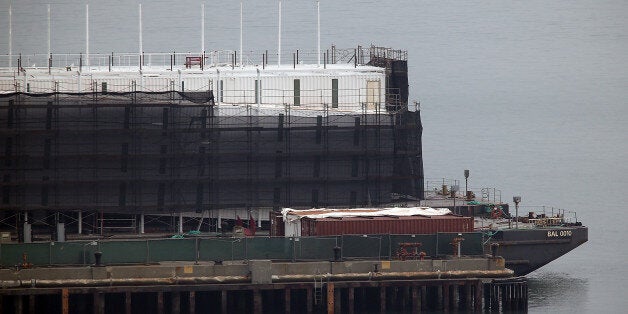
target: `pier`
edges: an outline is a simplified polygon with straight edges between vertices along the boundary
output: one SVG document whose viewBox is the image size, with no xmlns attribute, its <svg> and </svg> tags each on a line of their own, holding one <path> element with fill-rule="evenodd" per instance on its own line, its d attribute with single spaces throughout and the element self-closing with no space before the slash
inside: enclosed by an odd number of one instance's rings
<svg viewBox="0 0 628 314">
<path fill-rule="evenodd" d="M 504 267 L 504 260 L 500 258 L 454 258 L 448 259 L 393 261 L 328 261 L 306 262 L 273 262 L 269 260 L 238 261 L 219 263 L 196 263 L 174 262 L 150 265 L 67 267 L 23 269 L 17 271 L 10 269 L 0 269 L 0 280 L 2 288 L 1 308 L 4 313 L 35 313 L 45 309 L 50 313 L 200 313 L 208 311 L 226 313 L 309 313 L 316 312 L 339 313 L 358 313 L 367 310 L 415 313 L 425 311 L 461 309 L 470 311 L 523 309 L 527 304 L 527 284 L 524 278 L 512 278 L 512 272 Z"/>
</svg>

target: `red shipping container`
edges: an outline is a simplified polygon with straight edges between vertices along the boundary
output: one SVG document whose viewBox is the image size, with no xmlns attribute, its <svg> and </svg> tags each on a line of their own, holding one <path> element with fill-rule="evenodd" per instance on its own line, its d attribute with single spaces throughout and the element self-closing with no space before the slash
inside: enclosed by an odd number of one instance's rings
<svg viewBox="0 0 628 314">
<path fill-rule="evenodd" d="M 354 217 L 332 218 L 319 218 L 315 219 L 305 217 L 301 219 L 301 236 L 318 236 L 352 234 L 431 234 L 439 232 L 473 232 L 473 218 L 450 215 L 443 215 L 441 216 L 416 216 L 394 217 Z"/>
</svg>

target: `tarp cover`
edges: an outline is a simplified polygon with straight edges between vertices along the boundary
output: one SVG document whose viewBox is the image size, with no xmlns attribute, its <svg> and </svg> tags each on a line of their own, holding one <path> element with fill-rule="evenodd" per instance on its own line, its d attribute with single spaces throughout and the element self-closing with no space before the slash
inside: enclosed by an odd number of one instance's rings
<svg viewBox="0 0 628 314">
<path fill-rule="evenodd" d="M 378 217 L 393 216 L 397 217 L 406 216 L 440 216 L 453 213 L 447 208 L 415 207 L 394 207 L 392 208 L 364 208 L 342 209 L 328 209 L 324 208 L 320 209 L 298 210 L 287 208 L 282 208 L 282 213 L 284 221 L 292 221 L 307 217 L 313 219 L 336 217 L 334 218 L 347 217 Z"/>
</svg>

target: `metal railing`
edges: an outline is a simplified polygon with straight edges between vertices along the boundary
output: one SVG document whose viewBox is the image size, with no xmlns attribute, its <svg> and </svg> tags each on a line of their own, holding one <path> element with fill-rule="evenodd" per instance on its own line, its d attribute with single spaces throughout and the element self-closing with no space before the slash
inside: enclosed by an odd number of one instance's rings
<svg viewBox="0 0 628 314">
<path fill-rule="evenodd" d="M 164 69 L 185 68 L 186 64 L 191 65 L 188 58 L 195 57 L 203 61 L 199 64 L 193 64 L 195 68 L 226 66 L 237 67 L 251 65 L 259 65 L 264 66 L 277 64 L 278 56 L 276 52 L 253 50 L 245 51 L 242 57 L 234 50 L 215 50 L 211 51 L 196 51 L 163 53 L 158 52 L 98 53 L 68 53 L 40 54 L 0 54 L 0 69 L 67 69 L 81 71 L 88 71 L 92 69 L 126 70 L 130 68 L 157 68 Z M 368 65 L 373 58 L 382 58 L 407 61 L 407 52 L 383 47 L 363 47 L 339 49 L 333 46 L 329 49 L 320 51 L 312 50 L 299 50 L 283 52 L 281 58 L 283 65 L 291 65 L 295 67 L 306 64 L 318 64 L 320 54 L 321 66 L 332 64 L 351 64 L 355 66 Z"/>
</svg>

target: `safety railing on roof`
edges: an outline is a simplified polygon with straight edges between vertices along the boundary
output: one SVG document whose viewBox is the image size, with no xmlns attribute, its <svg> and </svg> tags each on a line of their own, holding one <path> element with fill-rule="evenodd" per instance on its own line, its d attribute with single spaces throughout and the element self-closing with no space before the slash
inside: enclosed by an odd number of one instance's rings
<svg viewBox="0 0 628 314">
<path fill-rule="evenodd" d="M 238 56 L 238 51 L 230 50 L 214 50 L 212 51 L 153 53 L 155 52 L 135 53 L 68 53 L 40 54 L 6 54 L 0 55 L 0 70 L 17 71 L 23 69 L 59 69 L 75 71 L 103 70 L 116 71 L 127 71 L 131 69 L 155 68 L 164 70 L 186 68 L 196 68 L 201 69 L 224 66 L 238 67 L 256 65 L 261 67 L 279 65 L 279 55 L 275 52 L 253 50 L 245 51 L 242 56 Z M 285 66 L 318 65 L 323 67 L 333 64 L 348 64 L 356 66 L 370 64 L 374 58 L 407 61 L 407 52 L 389 48 L 370 46 L 372 47 L 340 48 L 333 46 L 331 48 L 319 51 L 313 50 L 299 50 L 282 52 L 281 59 L 281 64 Z"/>
</svg>

